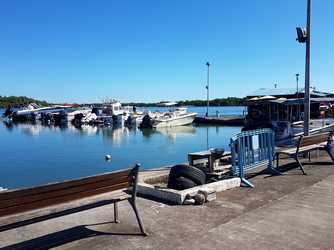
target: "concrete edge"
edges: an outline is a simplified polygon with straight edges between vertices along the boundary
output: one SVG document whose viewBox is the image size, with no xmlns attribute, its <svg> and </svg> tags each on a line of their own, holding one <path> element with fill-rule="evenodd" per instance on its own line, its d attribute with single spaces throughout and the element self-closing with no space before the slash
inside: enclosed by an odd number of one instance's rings
<svg viewBox="0 0 334 250">
<path fill-rule="evenodd" d="M 156 187 L 150 184 L 143 182 L 138 183 L 138 193 L 147 197 L 151 197 L 160 200 L 175 204 L 182 205 L 187 195 L 195 195 L 199 191 L 211 191 L 220 192 L 237 187 L 240 187 L 241 182 L 240 178 L 230 178 L 232 179 L 227 179 L 203 185 L 180 191 L 166 188 L 162 189 Z"/>
</svg>

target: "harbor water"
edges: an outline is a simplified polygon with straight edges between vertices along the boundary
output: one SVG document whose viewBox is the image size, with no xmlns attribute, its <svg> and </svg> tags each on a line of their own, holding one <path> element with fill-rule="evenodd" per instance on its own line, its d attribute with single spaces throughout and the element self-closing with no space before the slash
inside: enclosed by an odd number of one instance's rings
<svg viewBox="0 0 334 250">
<path fill-rule="evenodd" d="M 9 188 L 29 187 L 48 183 L 97 174 L 130 167 L 139 162 L 143 169 L 155 168 L 187 161 L 188 152 L 194 152 L 211 148 L 224 148 L 228 150 L 229 140 L 233 134 L 237 133 L 242 129 L 238 127 L 208 126 L 183 126 L 165 129 L 143 130 L 135 129 L 86 126 L 79 128 L 68 125 L 60 127 L 50 126 L 44 126 L 40 124 L 13 124 L 0 122 L 0 187 Z M 241 107 L 211 107 L 210 111 L 215 114 L 217 109 L 220 114 L 239 115 L 245 110 Z M 207 110 L 202 107 L 193 107 L 188 110 L 204 114 Z M 107 154 L 111 155 L 111 161 L 104 160 Z"/>
</svg>

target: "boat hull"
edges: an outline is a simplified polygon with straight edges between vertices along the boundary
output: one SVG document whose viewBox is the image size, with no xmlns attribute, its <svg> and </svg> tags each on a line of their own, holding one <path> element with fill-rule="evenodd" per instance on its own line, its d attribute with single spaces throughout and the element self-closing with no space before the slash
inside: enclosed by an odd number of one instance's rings
<svg viewBox="0 0 334 250">
<path fill-rule="evenodd" d="M 155 128 L 160 128 L 171 127 L 187 125 L 191 124 L 194 120 L 197 114 L 198 113 L 190 113 L 181 116 L 169 118 L 170 119 L 158 119 L 154 120 L 153 124 L 151 125 Z"/>
</svg>

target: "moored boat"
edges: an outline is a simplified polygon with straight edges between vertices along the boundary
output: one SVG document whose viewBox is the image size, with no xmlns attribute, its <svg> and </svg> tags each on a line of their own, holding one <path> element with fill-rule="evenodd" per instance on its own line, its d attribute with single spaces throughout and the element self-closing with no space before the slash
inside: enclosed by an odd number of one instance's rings
<svg viewBox="0 0 334 250">
<path fill-rule="evenodd" d="M 191 124 L 194 120 L 197 114 L 198 113 L 190 112 L 192 113 L 187 112 L 187 108 L 183 107 L 179 107 L 165 113 L 161 113 L 155 114 L 149 113 L 143 117 L 143 120 L 140 127 L 143 128 L 160 128 L 171 127 L 187 125 Z M 170 104 L 171 103 L 168 103 L 164 105 L 167 106 L 175 105 L 174 103 Z"/>
</svg>

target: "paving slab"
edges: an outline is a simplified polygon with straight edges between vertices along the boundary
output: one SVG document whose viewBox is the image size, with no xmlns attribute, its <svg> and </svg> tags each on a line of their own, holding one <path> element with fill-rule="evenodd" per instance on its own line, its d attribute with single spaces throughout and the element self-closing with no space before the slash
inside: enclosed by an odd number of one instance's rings
<svg viewBox="0 0 334 250">
<path fill-rule="evenodd" d="M 108 205 L 24 226 L 18 228 L 0 232 L 0 248 L 9 249 L 47 249 L 51 248 L 60 249 L 234 249 L 238 248 L 249 249 L 334 249 L 334 166 L 326 157 L 317 159 L 311 164 L 306 164 L 305 169 L 308 175 L 304 177 L 294 164 L 288 164 L 284 166 L 284 175 L 272 177 L 264 173 L 257 175 L 252 178 L 255 188 L 238 188 L 218 193 L 215 201 L 208 203 L 203 206 L 173 206 L 140 198 L 138 200 L 138 207 L 149 236 L 143 237 L 139 235 L 139 230 L 132 210 L 126 202 L 120 203 L 119 209 L 121 223 L 117 224 L 112 223 L 113 217 L 113 205 Z"/>
</svg>

